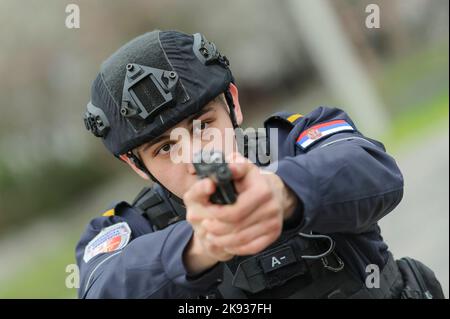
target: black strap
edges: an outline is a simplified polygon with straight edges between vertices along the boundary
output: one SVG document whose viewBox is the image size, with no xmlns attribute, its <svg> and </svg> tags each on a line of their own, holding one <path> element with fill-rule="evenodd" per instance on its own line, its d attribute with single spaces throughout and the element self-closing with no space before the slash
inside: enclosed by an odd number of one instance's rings
<svg viewBox="0 0 450 319">
<path fill-rule="evenodd" d="M 156 231 L 164 228 L 171 224 L 172 224 L 185 218 L 185 208 L 164 194 L 164 190 L 160 188 L 158 184 L 154 184 L 151 188 L 145 187 L 133 202 L 132 206 L 138 209 L 144 217 L 148 219 Z"/>
</svg>

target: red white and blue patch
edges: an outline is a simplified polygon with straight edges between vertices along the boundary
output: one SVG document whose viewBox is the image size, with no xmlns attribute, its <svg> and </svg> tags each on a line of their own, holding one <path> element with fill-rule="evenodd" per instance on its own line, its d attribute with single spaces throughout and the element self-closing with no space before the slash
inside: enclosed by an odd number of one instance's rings
<svg viewBox="0 0 450 319">
<path fill-rule="evenodd" d="M 105 228 L 96 236 L 89 242 L 85 249 L 83 259 L 86 263 L 94 257 L 102 253 L 106 253 L 114 251 L 121 249 L 127 245 L 130 239 L 131 231 L 129 225 L 125 222 L 121 222 Z"/>
<path fill-rule="evenodd" d="M 353 131 L 355 130 L 349 123 L 344 120 L 334 120 L 328 122 L 317 124 L 307 129 L 301 133 L 297 139 L 296 144 L 300 146 L 304 150 L 318 141 L 325 137 L 338 132 L 349 131 Z"/>
</svg>

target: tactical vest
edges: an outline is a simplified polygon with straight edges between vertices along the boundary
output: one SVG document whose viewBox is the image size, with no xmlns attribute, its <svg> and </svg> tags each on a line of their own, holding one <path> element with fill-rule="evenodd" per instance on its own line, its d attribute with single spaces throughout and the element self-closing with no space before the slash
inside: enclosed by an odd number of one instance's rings
<svg viewBox="0 0 450 319">
<path fill-rule="evenodd" d="M 391 255 L 380 276 L 380 288 L 367 289 L 363 282 L 350 272 L 336 252 L 334 240 L 329 236 L 317 234 L 305 234 L 294 229 L 283 232 L 278 240 L 259 254 L 242 257 L 236 257 L 225 264 L 224 277 L 222 282 L 214 292 L 202 298 L 235 298 L 239 299 L 248 298 L 399 298 L 403 287 L 403 280 L 395 261 Z M 159 187 L 143 188 L 132 204 L 150 223 L 156 231 L 185 218 L 185 208 L 177 202 L 173 200 Z"/>
</svg>

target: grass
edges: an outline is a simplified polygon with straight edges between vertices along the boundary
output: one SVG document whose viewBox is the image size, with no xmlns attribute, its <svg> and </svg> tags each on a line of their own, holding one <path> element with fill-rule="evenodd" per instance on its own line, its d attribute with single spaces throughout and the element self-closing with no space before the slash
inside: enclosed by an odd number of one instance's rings
<svg viewBox="0 0 450 319">
<path fill-rule="evenodd" d="M 68 289 L 65 285 L 66 277 L 70 274 L 65 272 L 67 265 L 75 263 L 74 256 L 74 247 L 81 233 L 77 233 L 61 239 L 61 244 L 54 251 L 45 253 L 32 262 L 33 264 L 28 265 L 26 269 L 20 272 L 13 277 L 0 284 L 0 298 L 76 298 L 77 294 L 76 289 Z"/>
<path fill-rule="evenodd" d="M 79 196 L 85 193 L 94 186 L 108 181 L 114 173 L 112 169 L 108 164 L 102 165 L 94 164 L 97 162 L 92 159 L 78 163 L 69 165 L 56 161 L 50 161 L 31 172 L 26 172 L 14 175 L 10 171 L 6 170 L 0 160 L 0 202 L 3 204 L 1 209 L 9 214 L 0 214 L 0 232 L 6 231 L 8 227 L 24 227 L 24 221 L 31 223 L 49 212 L 57 212 L 61 209 L 65 208 L 67 203 Z"/>
<path fill-rule="evenodd" d="M 448 91 L 435 98 L 427 104 L 421 104 L 414 107 L 409 111 L 395 118 L 392 123 L 391 128 L 381 139 L 389 151 L 395 153 L 401 146 L 406 144 L 407 142 L 428 134 L 433 134 L 432 131 L 437 127 L 449 127 L 449 95 Z"/>
</svg>

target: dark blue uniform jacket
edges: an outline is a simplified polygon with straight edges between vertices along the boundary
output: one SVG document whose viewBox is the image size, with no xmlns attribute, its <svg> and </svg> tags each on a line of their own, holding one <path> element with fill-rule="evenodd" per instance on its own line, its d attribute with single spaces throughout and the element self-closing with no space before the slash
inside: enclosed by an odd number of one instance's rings
<svg viewBox="0 0 450 319">
<path fill-rule="evenodd" d="M 319 107 L 305 116 L 283 112 L 276 113 L 265 121 L 265 129 L 278 128 L 278 147 L 279 155 L 276 172 L 298 197 L 299 203 L 293 217 L 284 224 L 285 228 L 298 227 L 304 233 L 315 232 L 330 235 L 336 242 L 336 250 L 349 268 L 364 280 L 366 264 L 377 264 L 381 270 L 387 260 L 388 248 L 384 242 L 377 222 L 397 206 L 403 196 L 403 180 L 402 175 L 394 159 L 386 153 L 383 144 L 362 135 L 346 113 L 336 108 Z M 184 219 L 161 230 L 155 231 L 148 221 L 126 202 L 119 202 L 110 213 L 92 220 L 83 234 L 76 248 L 76 256 L 81 276 L 79 298 L 188 298 L 207 293 L 216 286 L 223 276 L 223 264 L 220 263 L 196 277 L 189 276 L 182 260 L 183 252 L 193 233 L 191 226 Z"/>
</svg>

